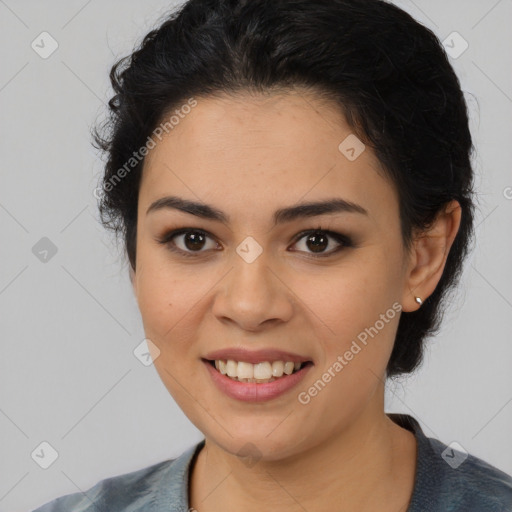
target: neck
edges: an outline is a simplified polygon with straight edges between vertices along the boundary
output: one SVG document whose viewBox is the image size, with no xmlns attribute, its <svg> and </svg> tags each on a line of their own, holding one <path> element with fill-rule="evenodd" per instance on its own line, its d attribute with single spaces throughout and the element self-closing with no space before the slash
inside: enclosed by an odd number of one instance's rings
<svg viewBox="0 0 512 512">
<path fill-rule="evenodd" d="M 298 454 L 279 460 L 259 460 L 254 466 L 248 466 L 239 458 L 224 450 L 207 437 L 204 447 L 199 454 L 192 473 L 190 496 L 191 506 L 202 512 L 242 509 L 246 512 L 261 510 L 261 504 L 284 511 L 299 510 L 317 511 L 329 508 L 339 511 L 387 510 L 388 502 L 390 511 L 405 510 L 412 494 L 416 461 L 416 442 L 413 434 L 395 424 L 385 415 L 382 407 L 379 412 L 368 409 L 342 431 Z"/>
</svg>

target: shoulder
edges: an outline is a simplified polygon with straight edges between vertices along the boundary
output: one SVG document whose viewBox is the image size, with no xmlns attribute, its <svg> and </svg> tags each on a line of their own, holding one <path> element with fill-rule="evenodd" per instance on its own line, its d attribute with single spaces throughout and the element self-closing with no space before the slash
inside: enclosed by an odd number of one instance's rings
<svg viewBox="0 0 512 512">
<path fill-rule="evenodd" d="M 509 475 L 476 456 L 458 451 L 436 439 L 428 438 L 430 444 L 439 457 L 437 461 L 443 463 L 437 465 L 439 480 L 439 493 L 440 501 L 446 504 L 446 510 L 454 511 L 497 512 L 512 512 L 512 477 Z"/>
<path fill-rule="evenodd" d="M 169 459 L 141 469 L 102 480 L 97 483 L 87 491 L 70 494 L 60 497 L 38 508 L 32 512 L 113 512 L 147 510 L 159 510 L 154 507 L 155 491 L 165 474 L 172 472 L 173 465 L 177 459 Z"/>
<path fill-rule="evenodd" d="M 435 438 L 427 437 L 416 419 L 408 414 L 390 413 L 390 418 L 399 425 L 415 434 L 418 449 L 414 490 L 410 505 L 407 512 L 481 512 L 512 512 L 512 477 L 483 460 L 465 451 L 463 447 L 454 443 L 446 444 Z"/>
</svg>

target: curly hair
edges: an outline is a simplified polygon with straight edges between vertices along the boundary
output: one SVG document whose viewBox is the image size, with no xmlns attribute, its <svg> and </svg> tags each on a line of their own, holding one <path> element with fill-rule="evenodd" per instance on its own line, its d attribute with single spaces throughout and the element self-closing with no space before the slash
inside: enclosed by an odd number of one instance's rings
<svg viewBox="0 0 512 512">
<path fill-rule="evenodd" d="M 127 172 L 125 165 L 167 115 L 190 97 L 250 91 L 260 93 L 303 87 L 337 103 L 355 134 L 375 152 L 388 178 L 398 192 L 401 233 L 404 247 L 410 249 L 415 233 L 427 230 L 450 201 L 457 200 L 461 208 L 461 222 L 437 287 L 417 311 L 401 313 L 393 350 L 387 366 L 387 378 L 414 371 L 422 362 L 425 338 L 438 332 L 448 291 L 457 284 L 474 235 L 473 173 L 471 156 L 474 149 L 469 128 L 466 103 L 457 77 L 440 42 L 434 33 L 397 7 L 382 0 L 189 0 L 168 14 L 159 27 L 149 32 L 132 54 L 118 60 L 111 69 L 110 80 L 115 94 L 109 101 L 109 115 L 101 126 L 93 128 L 93 144 L 107 156 L 100 187 L 99 208 L 101 223 L 121 236 L 131 267 L 135 271 L 138 192 L 144 159 L 140 157 Z"/>
</svg>

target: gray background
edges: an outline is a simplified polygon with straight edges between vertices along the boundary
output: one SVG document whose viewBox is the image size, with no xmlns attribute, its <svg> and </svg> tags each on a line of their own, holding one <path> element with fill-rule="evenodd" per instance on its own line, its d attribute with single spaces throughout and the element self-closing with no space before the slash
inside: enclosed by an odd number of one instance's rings
<svg viewBox="0 0 512 512">
<path fill-rule="evenodd" d="M 0 67 L 1 155 L 0 223 L 0 320 L 1 324 L 0 393 L 0 511 L 27 511 L 60 495 L 85 490 L 103 478 L 130 471 L 176 456 L 203 436 L 181 412 L 160 381 L 153 366 L 145 366 L 132 354 L 145 335 L 124 262 L 109 234 L 98 224 L 93 192 L 102 167 L 95 150 L 90 146 L 89 127 L 104 114 L 110 91 L 107 73 L 115 59 L 125 55 L 174 3 L 158 0 L 101 2 L 97 0 L 52 1 L 0 0 L 0 35 L 2 62 Z M 466 266 L 461 286 L 446 314 L 443 332 L 430 342 L 423 367 L 413 376 L 388 386 L 386 411 L 410 413 L 418 419 L 427 435 L 448 443 L 456 441 L 471 453 L 512 474 L 512 383 L 511 360 L 512 275 L 510 271 L 512 210 L 511 140 L 512 74 L 511 0 L 402 1 L 396 3 L 444 39 L 455 30 L 470 44 L 468 50 L 452 60 L 470 107 L 471 127 L 477 149 L 475 160 L 479 198 L 477 245 Z M 47 469 L 42 469 L 30 455 L 45 440 L 58 451 L 58 459 Z M 30 44 L 45 30 L 60 44 L 51 56 L 43 60 Z M 31 250 L 43 237 L 49 238 L 58 251 L 44 263 Z"/>
</svg>

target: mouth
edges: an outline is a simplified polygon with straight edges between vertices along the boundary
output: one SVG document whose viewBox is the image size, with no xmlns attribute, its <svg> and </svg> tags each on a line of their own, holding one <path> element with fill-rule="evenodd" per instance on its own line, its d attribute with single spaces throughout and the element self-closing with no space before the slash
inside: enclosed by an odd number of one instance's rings
<svg viewBox="0 0 512 512">
<path fill-rule="evenodd" d="M 203 359 L 203 360 L 221 374 L 237 382 L 263 384 L 275 381 L 296 373 L 305 367 L 313 365 L 312 361 L 295 362 L 291 361 L 264 361 L 254 364 L 247 362 L 222 359 L 213 360 Z"/>
<path fill-rule="evenodd" d="M 295 387 L 302 381 L 307 373 L 314 365 L 312 361 L 261 361 L 254 364 L 242 361 L 216 359 L 214 360 L 201 358 L 215 386 L 228 397 L 247 402 L 260 402 L 274 399 Z"/>
</svg>

